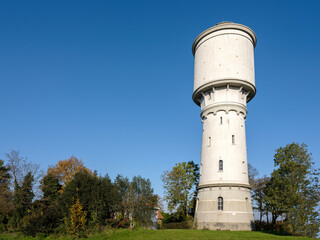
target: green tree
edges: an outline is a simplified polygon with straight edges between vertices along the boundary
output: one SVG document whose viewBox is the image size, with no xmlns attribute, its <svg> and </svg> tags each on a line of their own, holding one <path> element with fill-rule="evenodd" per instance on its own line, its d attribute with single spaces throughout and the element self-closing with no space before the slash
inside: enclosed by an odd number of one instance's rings
<svg viewBox="0 0 320 240">
<path fill-rule="evenodd" d="M 319 230 L 320 222 L 318 209 L 320 188 L 319 183 L 319 173 L 314 167 L 314 163 L 308 150 L 307 145 L 293 143 L 283 147 L 278 148 L 274 157 L 274 162 L 276 169 L 272 172 L 270 180 L 266 184 L 266 196 L 268 208 L 272 214 L 273 222 L 275 224 L 277 217 L 285 213 L 288 229 L 293 235 L 302 235 L 312 237 L 316 236 Z"/>
<path fill-rule="evenodd" d="M 9 170 L 9 172 L 12 178 L 11 186 L 14 188 L 16 183 L 20 186 L 22 186 L 22 184 L 26 176 L 26 175 L 30 173 L 33 179 L 32 184 L 34 194 L 35 193 L 40 195 L 39 186 L 39 181 L 43 175 L 43 173 L 41 169 L 39 164 L 36 164 L 31 162 L 25 157 L 21 156 L 19 151 L 13 150 L 9 153 L 5 154 L 7 159 Z"/>
<path fill-rule="evenodd" d="M 157 201 L 157 196 L 153 192 L 153 188 L 151 187 L 151 183 L 149 179 L 145 179 L 140 176 L 134 176 L 129 186 L 127 191 L 124 196 L 124 208 L 127 215 L 132 215 L 133 219 L 143 227 L 149 227 L 152 223 L 152 215 L 154 212 L 154 207 L 156 207 Z M 132 227 L 132 222 L 131 225 Z"/>
<path fill-rule="evenodd" d="M 41 188 L 43 195 L 43 200 L 52 201 L 53 201 L 57 200 L 60 194 L 59 193 L 60 189 L 61 191 L 62 186 L 59 182 L 58 178 L 57 178 L 50 173 L 43 177 L 43 178 L 41 182 Z"/>
<path fill-rule="evenodd" d="M 117 176 L 114 181 L 115 192 L 114 196 L 115 200 L 115 209 L 117 212 L 119 216 L 119 214 L 121 215 L 120 218 L 123 218 L 125 215 L 125 196 L 129 188 L 130 184 L 129 178 L 118 175 Z"/>
<path fill-rule="evenodd" d="M 6 230 L 5 226 L 7 223 L 13 209 L 13 198 L 12 193 L 9 189 L 10 179 L 11 177 L 9 173 L 9 168 L 4 165 L 4 161 L 0 160 L 0 232 Z"/>
<path fill-rule="evenodd" d="M 161 178 L 163 182 L 165 191 L 164 194 L 164 198 L 168 204 L 168 209 L 171 211 L 175 210 L 183 212 L 186 218 L 188 216 L 189 210 L 194 205 L 193 201 L 196 191 L 196 187 L 198 183 L 199 175 L 199 166 L 192 161 L 187 162 L 177 163 L 171 171 L 166 171 L 162 174 Z"/>
<path fill-rule="evenodd" d="M 248 164 L 248 173 L 249 183 L 251 187 L 251 194 L 253 205 L 253 209 L 259 212 L 259 217 L 260 223 L 261 225 L 263 216 L 266 216 L 268 222 L 268 212 L 266 206 L 266 201 L 265 192 L 266 184 L 269 180 L 268 176 L 258 177 L 259 173 L 257 169 L 255 168 L 250 164 Z"/>
<path fill-rule="evenodd" d="M 96 174 L 92 174 L 86 171 L 75 174 L 74 178 L 69 182 L 61 196 L 61 203 L 64 209 L 65 214 L 69 214 L 70 207 L 70 203 L 72 203 L 74 198 L 78 198 L 83 208 L 87 213 L 87 218 L 92 227 L 95 225 L 104 224 L 106 219 L 109 218 L 114 210 L 114 192 L 112 182 L 108 176 L 102 177 L 97 176 Z"/>
<path fill-rule="evenodd" d="M 41 188 L 43 195 L 42 200 L 37 200 L 33 202 L 30 209 L 27 213 L 23 218 L 22 223 L 22 230 L 25 235 L 32 236 L 36 236 L 37 233 L 46 233 L 44 234 L 52 233 L 59 225 L 63 220 L 63 216 L 61 207 L 59 203 L 60 196 L 59 191 L 61 187 L 57 178 L 50 174 L 47 174 L 41 181 Z"/>
<path fill-rule="evenodd" d="M 27 214 L 27 211 L 31 208 L 33 197 L 34 199 L 34 194 L 32 189 L 33 179 L 31 172 L 28 172 L 23 181 L 21 186 L 20 187 L 17 181 L 15 181 L 14 202 L 13 223 L 13 227 L 20 229 L 22 225 L 22 221 L 23 217 Z"/>
</svg>

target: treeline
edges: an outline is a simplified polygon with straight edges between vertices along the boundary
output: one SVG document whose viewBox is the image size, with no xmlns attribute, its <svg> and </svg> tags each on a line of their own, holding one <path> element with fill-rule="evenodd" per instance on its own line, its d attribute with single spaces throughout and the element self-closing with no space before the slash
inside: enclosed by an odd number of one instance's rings
<svg viewBox="0 0 320 240">
<path fill-rule="evenodd" d="M 0 159 L 0 231 L 21 232 L 32 237 L 38 234 L 69 234 L 77 236 L 103 230 L 107 227 L 120 228 L 143 226 L 147 227 L 153 224 L 152 219 L 154 208 L 158 203 L 159 197 L 153 193 L 150 180 L 136 175 L 130 182 L 128 178 L 118 175 L 113 182 L 108 175 L 102 177 L 84 166 L 82 161 L 74 157 L 59 162 L 54 166 L 47 169 L 46 173 L 41 173 L 39 166 L 28 162 L 26 158 L 22 158 L 17 151 L 13 151 L 7 155 L 7 163 Z"/>
<path fill-rule="evenodd" d="M 274 158 L 274 171 L 268 176 L 258 177 L 258 171 L 249 165 L 249 181 L 252 187 L 252 197 L 254 210 L 259 214 L 259 220 L 255 221 L 256 230 L 272 230 L 285 232 L 294 235 L 301 236 L 316 237 L 319 231 L 320 224 L 319 209 L 320 194 L 319 175 L 319 169 L 317 169 L 305 144 L 299 144 L 293 143 L 277 149 Z"/>
</svg>

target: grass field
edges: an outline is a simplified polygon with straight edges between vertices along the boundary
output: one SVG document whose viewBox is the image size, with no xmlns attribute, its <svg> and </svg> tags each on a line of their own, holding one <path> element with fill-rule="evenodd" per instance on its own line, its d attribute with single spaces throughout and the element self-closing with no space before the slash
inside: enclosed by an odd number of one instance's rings
<svg viewBox="0 0 320 240">
<path fill-rule="evenodd" d="M 215 240 L 248 240 L 252 239 L 271 240 L 275 239 L 284 240 L 293 240 L 295 239 L 300 240 L 304 239 L 306 240 L 311 238 L 299 237 L 285 236 L 268 233 L 258 232 L 244 232 L 222 231 L 195 230 L 138 230 L 134 231 L 128 230 L 117 230 L 98 234 L 84 239 L 93 240 L 111 239 L 114 240 L 176 240 Z M 14 234 L 0 234 L 0 239 L 8 240 L 19 239 L 28 240 L 26 239 L 45 239 L 43 238 L 37 237 L 39 238 L 25 237 Z M 46 239 L 71 239 L 73 238 L 61 237 L 57 238 L 47 237 Z"/>
</svg>

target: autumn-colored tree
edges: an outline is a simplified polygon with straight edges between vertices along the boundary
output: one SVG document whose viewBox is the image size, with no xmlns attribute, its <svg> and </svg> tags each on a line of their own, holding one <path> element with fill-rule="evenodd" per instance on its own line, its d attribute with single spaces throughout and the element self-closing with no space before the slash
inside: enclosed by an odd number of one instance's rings
<svg viewBox="0 0 320 240">
<path fill-rule="evenodd" d="M 84 227 L 86 223 L 87 219 L 86 220 L 87 212 L 83 210 L 83 207 L 80 202 L 79 198 L 77 198 L 75 203 L 71 206 L 70 211 L 70 217 L 66 223 L 67 229 L 68 232 L 75 237 L 78 237 L 79 233 L 84 230 Z"/>
<path fill-rule="evenodd" d="M 49 168 L 47 172 L 47 174 L 51 174 L 59 180 L 59 182 L 62 186 L 61 192 L 63 192 L 67 184 L 72 180 L 76 173 L 83 172 L 89 173 L 92 174 L 91 170 L 84 166 L 84 163 L 80 160 L 73 156 L 71 156 L 71 158 L 65 160 L 61 160 L 54 166 Z"/>
</svg>

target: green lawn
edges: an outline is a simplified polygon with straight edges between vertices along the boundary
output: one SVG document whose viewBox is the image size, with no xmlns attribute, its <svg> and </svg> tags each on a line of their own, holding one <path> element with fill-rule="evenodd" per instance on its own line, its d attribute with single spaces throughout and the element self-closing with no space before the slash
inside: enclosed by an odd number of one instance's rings
<svg viewBox="0 0 320 240">
<path fill-rule="evenodd" d="M 223 231 L 194 230 L 139 230 L 135 231 L 125 230 L 117 230 L 115 231 L 111 231 L 86 238 L 86 239 L 91 240 L 109 239 L 116 240 L 125 240 L 123 239 L 132 240 L 207 240 L 211 239 L 218 240 L 240 240 L 255 239 L 268 240 L 279 239 L 283 240 L 306 239 L 310 240 L 310 238 L 297 237 L 287 236 L 282 236 L 268 233 L 258 232 L 245 232 Z M 29 237 L 19 237 L 16 235 L 8 235 L 0 234 L 0 239 L 25 239 L 36 239 Z M 72 238 L 61 237 L 56 239 L 70 239 Z M 49 237 L 45 239 L 54 239 Z M 42 238 L 36 238 L 39 239 L 44 239 Z"/>
</svg>

